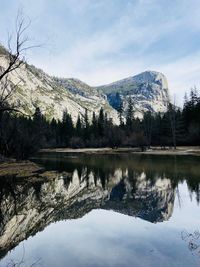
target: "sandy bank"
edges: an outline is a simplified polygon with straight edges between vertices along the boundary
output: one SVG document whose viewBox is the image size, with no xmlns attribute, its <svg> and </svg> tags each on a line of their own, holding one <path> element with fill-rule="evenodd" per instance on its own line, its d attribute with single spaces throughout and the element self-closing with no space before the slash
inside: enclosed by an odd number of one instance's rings
<svg viewBox="0 0 200 267">
<path fill-rule="evenodd" d="M 186 147 L 179 147 L 175 150 L 171 148 L 168 148 L 162 149 L 159 147 L 153 147 L 143 152 L 138 148 L 118 148 L 114 149 L 110 148 L 83 148 L 77 149 L 65 148 L 45 149 L 40 150 L 40 153 L 65 153 L 94 154 L 111 154 L 126 153 L 139 154 L 160 155 L 191 155 L 200 156 L 200 147 L 194 146 L 196 147 L 188 146 Z"/>
</svg>

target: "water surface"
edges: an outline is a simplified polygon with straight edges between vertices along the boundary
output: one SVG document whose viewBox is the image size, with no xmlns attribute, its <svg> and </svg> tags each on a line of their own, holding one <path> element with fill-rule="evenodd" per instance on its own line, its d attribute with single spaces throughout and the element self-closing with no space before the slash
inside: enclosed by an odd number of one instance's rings
<svg viewBox="0 0 200 267">
<path fill-rule="evenodd" d="M 90 155 L 62 154 L 43 154 L 33 160 L 55 175 L 49 179 L 32 181 L 9 179 L 0 179 L 0 266 L 8 266 L 12 259 L 14 263 L 22 261 L 21 266 L 30 266 L 34 263 L 38 266 L 58 267 L 109 266 L 200 266 L 200 210 L 199 206 L 200 164 L 199 157 L 185 156 L 159 156 L 122 154 L 108 155 Z"/>
</svg>

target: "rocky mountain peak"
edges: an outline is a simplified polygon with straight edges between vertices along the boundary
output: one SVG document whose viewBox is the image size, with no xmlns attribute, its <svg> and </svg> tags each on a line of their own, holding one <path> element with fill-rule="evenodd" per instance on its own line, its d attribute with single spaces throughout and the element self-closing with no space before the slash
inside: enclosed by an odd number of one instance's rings
<svg viewBox="0 0 200 267">
<path fill-rule="evenodd" d="M 98 87 L 97 89 L 106 94 L 109 102 L 111 106 L 117 109 L 122 102 L 124 109 L 125 114 L 128 106 L 128 100 L 131 98 L 134 105 L 135 117 L 142 118 L 145 111 L 157 112 L 164 112 L 166 111 L 169 100 L 168 85 L 166 77 L 162 73 L 154 71 L 145 71 L 135 76 L 129 77 L 125 79 L 117 81 L 113 83 L 103 86 Z"/>
<path fill-rule="evenodd" d="M 19 103 L 23 112 L 29 115 L 33 115 L 36 106 L 40 107 L 43 114 L 49 119 L 61 119 L 64 111 L 67 109 L 72 116 L 73 121 L 76 122 L 78 115 L 84 116 L 86 108 L 87 109 L 89 118 L 92 118 L 92 112 L 98 113 L 101 107 L 107 113 L 108 117 L 112 119 L 115 124 L 119 123 L 118 113 L 117 111 L 119 103 L 123 102 L 124 112 L 125 116 L 129 98 L 132 98 L 134 104 L 135 116 L 141 118 L 144 112 L 149 110 L 153 112 L 165 112 L 169 101 L 167 80 L 165 76 L 161 73 L 153 71 L 146 71 L 135 76 L 124 79 L 107 85 L 96 87 L 92 87 L 78 79 L 72 78 L 59 78 L 50 76 L 40 69 L 28 64 L 20 66 L 18 70 L 9 75 L 9 80 L 10 84 L 18 84 L 15 94 L 10 101 Z M 4 69 L 7 63 L 6 51 L 4 47 L 0 45 L 0 67 Z"/>
<path fill-rule="evenodd" d="M 168 87 L 167 79 L 166 79 L 165 75 L 159 72 L 153 71 L 146 71 L 144 72 L 143 72 L 135 76 L 133 76 L 133 80 L 136 82 L 141 83 L 145 82 L 148 83 L 152 83 L 154 82 L 159 84 L 163 86 L 161 87 L 167 89 Z"/>
</svg>

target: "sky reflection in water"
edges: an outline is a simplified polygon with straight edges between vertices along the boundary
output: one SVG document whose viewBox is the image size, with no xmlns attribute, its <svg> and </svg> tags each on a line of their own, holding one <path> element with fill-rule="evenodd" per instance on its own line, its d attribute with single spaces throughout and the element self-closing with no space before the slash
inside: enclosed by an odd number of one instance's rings
<svg viewBox="0 0 200 267">
<path fill-rule="evenodd" d="M 22 256 L 24 247 L 25 253 L 25 262 L 24 266 L 29 266 L 34 262 L 39 261 L 37 266 L 59 267 L 68 266 L 72 267 L 93 266 L 182 266 L 200 266 L 200 248 L 196 247 L 200 241 L 195 239 L 191 236 L 186 237 L 187 233 L 191 234 L 199 230 L 200 215 L 197 195 L 199 190 L 192 192 L 187 180 L 177 181 L 178 187 L 170 184 L 174 182 L 174 178 L 166 188 L 166 182 L 165 177 L 160 183 L 156 182 L 159 178 L 155 170 L 154 182 L 151 182 L 151 188 L 147 182 L 146 189 L 137 169 L 134 178 L 138 183 L 134 183 L 135 189 L 127 187 L 134 184 L 125 181 L 123 185 L 120 185 L 116 191 L 116 186 L 122 181 L 133 178 L 124 175 L 118 183 L 110 185 L 107 183 L 103 192 L 110 192 L 98 206 L 92 209 L 94 195 L 87 195 L 91 188 L 90 183 L 83 195 L 78 195 L 79 199 L 74 205 L 74 210 L 84 209 L 84 205 L 88 205 L 83 198 L 90 199 L 90 210 L 86 209 L 89 213 L 85 212 L 81 218 L 76 219 L 53 222 L 46 228 L 44 224 L 44 230 L 31 237 L 27 234 L 28 239 L 20 243 L 0 261 L 0 266 L 6 266 L 10 259 L 19 260 Z M 124 208 L 128 205 L 130 209 L 133 201 L 146 203 L 141 206 L 133 206 L 135 215 L 136 216 L 129 216 L 121 213 L 131 213 Z M 146 218 L 157 209 L 161 209 L 154 219 L 158 217 L 158 222 L 149 222 Z M 193 180 L 194 188 L 198 188 L 199 184 L 194 174 L 190 170 L 190 175 L 189 179 Z M 168 195 L 174 190 L 175 200 L 170 196 L 171 203 L 165 203 L 168 199 L 164 190 L 169 190 Z M 185 163 L 186 159 L 180 160 L 177 165 L 177 170 Z M 155 197 L 163 198 L 155 202 L 151 202 L 150 197 Z M 52 161 L 41 161 L 46 167 L 50 166 Z M 141 162 L 142 170 L 144 172 L 144 162 Z M 119 178 L 119 172 L 117 176 L 115 171 L 115 180 Z M 148 202 L 156 207 L 148 207 Z M 132 158 L 133 168 L 134 170 L 134 158 Z M 88 169 L 89 167 L 91 162 L 88 160 Z M 172 209 L 167 206 L 173 204 Z M 143 215 L 146 220 L 140 219 Z M 72 184 L 75 183 L 72 176 Z M 162 181 L 165 185 L 162 189 Z M 137 194 L 137 199 L 133 197 Z M 143 211 L 140 209 L 150 209 Z M 77 165 L 81 166 L 80 161 Z M 150 171 L 147 167 L 146 172 Z M 157 165 L 159 169 L 162 166 Z M 104 165 L 100 168 L 106 168 Z M 124 193 L 124 184 L 126 189 Z"/>
</svg>

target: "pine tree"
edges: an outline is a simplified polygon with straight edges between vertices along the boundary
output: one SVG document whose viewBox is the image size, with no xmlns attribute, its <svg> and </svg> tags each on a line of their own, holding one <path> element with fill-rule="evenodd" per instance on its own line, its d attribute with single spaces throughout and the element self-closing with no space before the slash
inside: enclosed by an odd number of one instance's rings
<svg viewBox="0 0 200 267">
<path fill-rule="evenodd" d="M 120 126 L 123 127 L 124 125 L 123 114 L 124 110 L 123 106 L 123 102 L 121 100 L 121 102 L 118 109 L 118 115 L 120 123 Z"/>
<path fill-rule="evenodd" d="M 76 126 L 76 135 L 79 137 L 83 136 L 82 135 L 82 125 L 80 117 L 80 116 L 79 114 L 77 119 Z"/>
<path fill-rule="evenodd" d="M 198 101 L 198 95 L 197 88 L 195 87 L 193 88 L 191 88 L 190 95 L 190 101 L 192 106 L 196 105 Z"/>
<path fill-rule="evenodd" d="M 63 114 L 63 116 L 61 126 L 61 141 L 65 147 L 66 146 L 69 144 L 70 139 L 72 136 L 74 131 L 73 124 L 71 116 L 67 111 L 66 109 Z"/>
<path fill-rule="evenodd" d="M 35 112 L 33 116 L 33 121 L 37 124 L 39 125 L 42 124 L 43 118 L 43 116 L 39 107 L 36 107 Z"/>
<path fill-rule="evenodd" d="M 99 112 L 98 123 L 98 134 L 101 136 L 103 136 L 104 132 L 105 119 L 104 114 L 103 108 L 101 108 Z"/>
<path fill-rule="evenodd" d="M 89 127 L 89 122 L 88 115 L 88 111 L 89 110 L 85 109 L 84 121 L 84 125 L 85 129 L 88 129 Z"/>
<path fill-rule="evenodd" d="M 47 124 L 45 119 L 41 112 L 40 108 L 38 107 L 36 107 L 35 112 L 33 116 L 32 138 L 32 142 L 34 147 L 38 148 L 42 146 L 42 144 L 45 144 L 45 133 L 47 129 Z"/>
<path fill-rule="evenodd" d="M 185 121 L 183 115 L 183 114 L 179 109 L 176 113 L 176 137 L 178 145 L 183 145 L 187 143 L 187 135 Z"/>
<path fill-rule="evenodd" d="M 85 109 L 84 122 L 84 141 L 87 140 L 89 140 L 90 136 L 90 128 L 88 116 L 88 111 L 89 110 Z"/>
<path fill-rule="evenodd" d="M 171 127 L 170 123 L 169 114 L 167 111 L 162 117 L 161 115 L 161 122 L 159 127 L 160 135 L 160 143 L 161 147 L 169 146 L 172 145 L 172 134 Z"/>
<path fill-rule="evenodd" d="M 170 125 L 172 138 L 172 141 L 174 149 L 176 149 L 176 114 L 175 105 L 174 105 L 170 103 L 168 105 L 168 111 L 167 111 L 168 113 Z"/>
<path fill-rule="evenodd" d="M 126 117 L 126 128 L 130 131 L 134 130 L 133 129 L 133 122 L 134 116 L 133 103 L 131 97 L 130 97 L 128 101 L 128 105 Z"/>
<path fill-rule="evenodd" d="M 98 136 L 98 122 L 96 117 L 95 112 L 93 112 L 92 121 L 92 126 L 91 124 L 92 132 L 93 136 L 96 137 Z"/>
<path fill-rule="evenodd" d="M 147 144 L 150 149 L 151 144 L 152 132 L 152 119 L 153 121 L 152 115 L 150 111 L 146 112 L 145 111 L 144 116 L 142 121 L 145 137 L 146 135 Z"/>
</svg>

